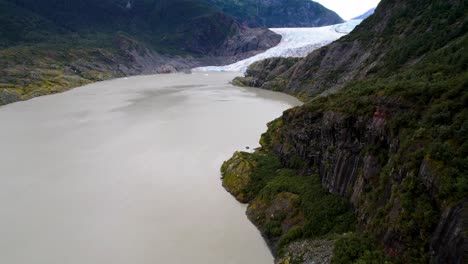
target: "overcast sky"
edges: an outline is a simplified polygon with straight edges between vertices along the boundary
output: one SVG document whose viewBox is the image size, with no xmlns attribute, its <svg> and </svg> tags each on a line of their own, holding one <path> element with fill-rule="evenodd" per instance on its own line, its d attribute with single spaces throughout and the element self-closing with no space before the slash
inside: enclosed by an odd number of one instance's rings
<svg viewBox="0 0 468 264">
<path fill-rule="evenodd" d="M 380 0 L 312 0 L 319 3 L 328 8 L 334 11 L 338 14 L 344 19 L 347 20 L 358 16 L 364 13 L 370 9 L 377 6 Z"/>
</svg>

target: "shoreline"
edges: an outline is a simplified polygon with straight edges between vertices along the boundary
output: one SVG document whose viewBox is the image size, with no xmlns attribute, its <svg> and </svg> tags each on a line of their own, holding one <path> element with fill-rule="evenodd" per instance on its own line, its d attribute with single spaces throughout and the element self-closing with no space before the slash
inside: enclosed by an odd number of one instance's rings
<svg viewBox="0 0 468 264">
<path fill-rule="evenodd" d="M 199 74 L 204 75 L 202 74 L 219 73 L 224 73 L 222 72 L 194 72 L 186 73 L 182 71 L 177 72 L 163 73 L 145 73 L 133 75 L 122 76 L 118 76 L 114 78 L 99 80 L 71 87 L 65 88 L 62 90 L 57 92 L 53 92 L 46 94 L 42 94 L 28 98 L 11 102 L 4 104 L 0 104 L 0 108 L 9 105 L 16 103 L 20 103 L 38 98 L 59 94 L 71 91 L 80 88 L 85 87 L 96 84 L 119 80 L 128 80 L 134 78 L 149 76 L 160 75 L 184 75 Z M 237 74 L 240 76 L 243 74 L 239 72 L 223 72 L 226 73 Z"/>
</svg>

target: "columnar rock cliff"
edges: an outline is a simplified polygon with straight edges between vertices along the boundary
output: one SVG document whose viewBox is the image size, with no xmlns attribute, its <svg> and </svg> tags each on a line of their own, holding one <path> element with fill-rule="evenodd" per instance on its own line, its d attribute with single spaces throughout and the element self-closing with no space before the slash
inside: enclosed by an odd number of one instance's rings
<svg viewBox="0 0 468 264">
<path fill-rule="evenodd" d="M 292 231 L 293 227 L 276 231 L 275 236 L 265 236 L 270 242 L 281 241 L 272 245 L 279 253 L 278 261 L 282 263 L 313 261 L 318 252 L 314 248 L 305 246 L 321 239 L 335 240 L 332 263 L 465 263 L 467 250 L 468 168 L 468 107 L 468 54 L 466 50 L 468 43 L 468 21 L 466 1 L 383 0 L 373 15 L 348 36 L 314 52 L 304 59 L 271 59 L 257 63 L 250 68 L 246 77 L 236 79 L 235 83 L 286 92 L 297 96 L 307 101 L 304 106 L 286 111 L 281 118 L 270 123 L 268 131 L 261 138 L 262 147 L 254 154 L 247 155 L 273 156 L 280 160 L 276 170 L 294 170 L 293 176 L 278 183 L 280 175 L 261 172 L 266 165 L 256 164 L 240 189 L 252 192 L 252 184 L 264 181 L 259 191 L 250 194 L 249 210 L 258 211 L 256 201 L 272 191 L 270 186 L 279 185 L 273 190 L 279 193 L 285 191 L 298 196 L 295 203 L 303 210 L 311 201 L 297 188 L 292 188 L 288 182 L 306 178 L 318 178 L 323 188 L 349 202 L 356 218 L 356 228 L 349 226 L 343 229 L 351 234 L 335 233 L 332 221 L 325 236 L 308 232 L 309 227 L 300 223 L 292 225 L 301 232 Z M 224 181 L 233 177 L 236 167 L 229 168 L 230 160 L 224 165 Z M 253 220 L 264 233 L 273 222 L 262 217 L 261 221 Z M 286 210 L 280 221 L 283 225 L 292 219 Z M 330 205 L 321 210 L 335 214 Z M 275 207 L 275 200 L 267 200 L 266 205 Z M 324 226 L 315 220 L 315 226 Z M 309 188 L 317 188 L 312 183 Z"/>
</svg>

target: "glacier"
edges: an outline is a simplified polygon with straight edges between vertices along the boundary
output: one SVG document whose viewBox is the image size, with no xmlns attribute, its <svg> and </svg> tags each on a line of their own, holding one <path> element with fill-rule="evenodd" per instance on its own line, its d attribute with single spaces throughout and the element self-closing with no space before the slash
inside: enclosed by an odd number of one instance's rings
<svg viewBox="0 0 468 264">
<path fill-rule="evenodd" d="M 238 72 L 244 73 L 247 70 L 248 66 L 257 61 L 273 57 L 305 57 L 311 52 L 334 41 L 351 32 L 363 20 L 351 20 L 344 23 L 324 27 L 308 28 L 269 28 L 274 32 L 282 36 L 281 42 L 276 46 L 264 52 L 251 57 L 226 66 L 211 66 L 195 68 L 191 71 L 197 71 Z"/>
</svg>

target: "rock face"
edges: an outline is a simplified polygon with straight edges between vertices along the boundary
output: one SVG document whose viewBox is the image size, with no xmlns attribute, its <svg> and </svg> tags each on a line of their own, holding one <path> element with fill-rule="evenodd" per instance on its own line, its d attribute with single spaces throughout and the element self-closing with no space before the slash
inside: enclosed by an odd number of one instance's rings
<svg viewBox="0 0 468 264">
<path fill-rule="evenodd" d="M 231 17 L 221 12 L 214 12 L 213 14 L 197 16 L 187 23 L 174 28 L 175 34 L 187 35 L 192 36 L 181 38 L 174 45 L 178 46 L 183 50 L 195 54 L 212 56 L 217 57 L 233 57 L 238 60 L 252 56 L 277 45 L 281 41 L 281 36 L 265 28 L 250 28 L 243 25 L 236 21 Z M 229 63 L 234 60 L 227 60 L 223 63 Z M 179 16 L 179 14 L 174 13 L 173 16 Z M 169 9 L 176 8 L 171 5 Z"/>
<path fill-rule="evenodd" d="M 216 48 L 216 50 L 211 53 L 215 56 L 227 57 L 231 56 L 235 56 L 239 59 L 247 58 L 259 53 L 277 45 L 281 40 L 281 36 L 265 28 L 255 28 L 239 27 L 237 34 L 234 35 L 225 40 L 222 45 Z"/>
<path fill-rule="evenodd" d="M 374 14 L 347 36 L 312 53 L 299 61 L 274 58 L 259 62 L 251 66 L 245 77 L 236 79 L 234 83 L 286 92 L 309 101 L 303 106 L 286 111 L 281 118 L 270 123 L 268 132 L 261 139 L 261 151 L 279 156 L 282 167 L 296 170 L 305 177 L 318 174 L 322 185 L 330 192 L 345 198 L 353 205 L 358 224 L 358 231 L 375 237 L 388 259 L 404 263 L 466 263 L 467 242 L 466 225 L 468 188 L 467 151 L 468 138 L 464 135 L 468 115 L 466 111 L 467 81 L 465 48 L 468 38 L 465 28 L 467 24 L 466 5 L 463 1 L 425 1 L 419 0 L 401 1 L 383 0 Z M 360 261 L 371 261 L 365 255 Z M 379 256 L 377 263 L 383 263 Z M 352 262 L 352 254 L 347 258 Z"/>
<path fill-rule="evenodd" d="M 427 215 L 423 222 L 413 222 L 414 227 L 425 240 L 419 242 L 429 246 L 433 261 L 437 263 L 462 263 L 466 245 L 466 226 L 467 202 L 462 201 L 441 211 L 441 206 L 431 191 L 432 185 L 424 185 L 424 179 L 430 177 L 421 174 L 434 174 L 428 169 L 421 170 L 419 178 L 413 178 L 407 168 L 401 167 L 390 158 L 400 153 L 400 137 L 392 135 L 388 122 L 390 118 L 379 115 L 369 118 L 356 117 L 332 111 L 313 113 L 303 109 L 294 109 L 286 112 L 281 119 L 281 125 L 270 124 L 270 130 L 262 139 L 263 144 L 262 149 L 266 149 L 280 156 L 281 160 L 285 167 L 297 167 L 298 159 L 300 160 L 298 169 L 306 175 L 314 172 L 319 174 L 323 185 L 332 193 L 338 194 L 348 199 L 354 206 L 360 228 L 376 234 L 381 239 L 389 256 L 403 256 L 408 249 L 408 243 L 413 239 L 402 226 L 409 206 L 401 204 L 415 201 L 401 201 L 402 197 L 409 195 L 417 201 L 428 201 L 421 208 Z M 408 194 L 407 186 L 409 179 L 420 183 L 426 187 L 416 193 Z M 440 184 L 434 183 L 439 188 Z"/>
<path fill-rule="evenodd" d="M 468 203 L 466 199 L 458 204 L 445 210 L 442 215 L 435 232 L 431 238 L 431 246 L 435 253 L 434 256 L 435 261 L 439 263 L 463 263 L 466 259 L 467 248 L 466 245 L 466 231 L 468 226 L 467 222 L 468 216 Z"/>
</svg>

